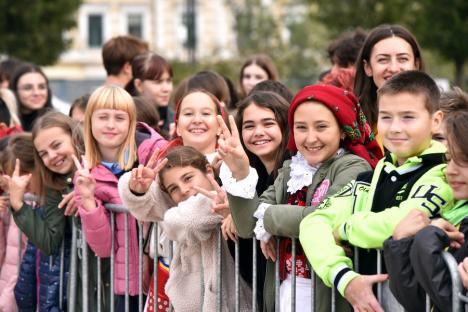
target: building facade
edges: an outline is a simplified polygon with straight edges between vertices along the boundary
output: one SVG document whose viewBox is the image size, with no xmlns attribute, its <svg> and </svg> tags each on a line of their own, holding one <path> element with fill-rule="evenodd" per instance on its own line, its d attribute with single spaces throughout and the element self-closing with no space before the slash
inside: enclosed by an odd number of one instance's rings
<svg viewBox="0 0 468 312">
<path fill-rule="evenodd" d="M 105 77 L 105 72 L 102 65 L 101 50 L 103 43 L 114 36 L 129 34 L 139 37 L 148 42 L 152 50 L 171 60 L 189 61 L 194 58 L 199 59 L 213 58 L 220 59 L 231 58 L 237 54 L 234 18 L 231 7 L 226 0 L 84 0 L 76 14 L 77 22 L 77 27 L 64 35 L 71 40 L 70 50 L 64 52 L 54 66 L 46 67 L 45 71 L 51 81 L 51 86 L 55 95 L 68 102 L 85 93 L 91 91 L 102 83 Z"/>
</svg>

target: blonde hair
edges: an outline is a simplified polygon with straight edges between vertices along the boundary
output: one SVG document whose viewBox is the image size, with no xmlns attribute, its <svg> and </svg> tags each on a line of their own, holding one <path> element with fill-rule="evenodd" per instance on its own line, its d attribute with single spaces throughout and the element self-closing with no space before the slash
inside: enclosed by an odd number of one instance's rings
<svg viewBox="0 0 468 312">
<path fill-rule="evenodd" d="M 93 136 L 92 131 L 91 119 L 94 112 L 99 109 L 104 109 L 121 110 L 128 113 L 130 122 L 126 140 L 123 143 L 119 148 L 117 153 L 118 165 L 124 170 L 130 170 L 137 158 L 137 152 L 135 136 L 136 130 L 136 110 L 134 102 L 131 96 L 122 88 L 115 85 L 103 86 L 95 90 L 91 95 L 85 112 L 84 125 L 85 156 L 88 163 L 91 168 L 99 165 L 102 160 L 102 155 L 99 148 L 98 143 Z"/>
</svg>

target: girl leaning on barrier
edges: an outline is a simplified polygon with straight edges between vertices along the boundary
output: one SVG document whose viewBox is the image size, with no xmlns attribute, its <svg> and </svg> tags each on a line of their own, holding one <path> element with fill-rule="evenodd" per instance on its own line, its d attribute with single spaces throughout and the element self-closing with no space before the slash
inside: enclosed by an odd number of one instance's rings
<svg viewBox="0 0 468 312">
<path fill-rule="evenodd" d="M 224 116 L 224 111 L 221 103 L 213 94 L 201 89 L 185 90 L 176 106 L 175 125 L 175 137 L 168 146 L 161 150 L 161 155 L 177 145 L 189 146 L 204 154 L 208 161 L 219 167 L 219 159 L 217 160 L 216 142 L 220 131 L 216 116 L 219 114 Z M 137 179 L 137 169 L 123 174 L 119 181 L 119 192 L 123 202 L 133 216 L 139 220 L 156 222 L 161 221 L 167 210 L 175 205 L 171 198 L 161 190 L 157 182 L 153 180 L 158 170 L 141 164 L 138 170 L 142 172 L 145 183 L 141 183 L 140 179 Z M 163 270 L 161 266 L 166 267 L 169 260 L 170 249 L 169 241 L 160 226 L 157 233 L 159 242 L 158 249 L 159 262 L 158 275 L 158 301 L 167 301 L 167 296 L 164 292 L 164 282 L 168 277 L 167 269 Z"/>
<path fill-rule="evenodd" d="M 230 255 L 225 241 L 221 241 L 221 265 L 217 261 L 218 243 L 218 229 L 223 220 L 224 216 L 214 211 L 212 207 L 223 207 L 222 211 L 227 212 L 224 208 L 227 204 L 225 193 L 215 181 L 213 168 L 209 164 L 205 156 L 191 147 L 176 147 L 170 151 L 159 165 L 158 179 L 161 189 L 169 195 L 176 205 L 168 210 L 165 214 L 161 224 L 168 238 L 176 242 L 175 254 L 170 265 L 170 274 L 165 289 L 176 311 L 215 311 L 217 307 L 217 296 L 221 297 L 221 311 L 234 311 L 235 304 L 234 287 L 234 262 Z M 251 311 L 250 290 L 241 280 L 240 291 L 240 311 Z M 217 284 L 217 277 L 221 273 L 221 285 Z M 204 279 L 201 285 L 200 273 Z M 218 294 L 219 286 L 223 289 Z M 222 266 L 222 273 L 218 271 Z M 199 298 L 202 292 L 204 297 Z"/>
<path fill-rule="evenodd" d="M 119 177 L 126 172 L 136 167 L 140 164 L 146 164 L 156 148 L 163 149 L 168 142 L 150 127 L 142 123 L 137 123 L 135 105 L 132 98 L 124 89 L 117 86 L 105 86 L 99 88 L 92 93 L 85 112 L 84 127 L 85 154 L 82 158 L 82 163 L 73 155 L 77 170 L 74 177 L 75 185 L 75 196 L 87 243 L 97 256 L 106 258 L 111 256 L 112 250 L 112 236 L 115 240 L 114 264 L 115 268 L 115 287 L 114 292 L 117 296 L 116 307 L 117 312 L 125 309 L 125 294 L 130 296 L 130 310 L 138 309 L 139 279 L 137 222 L 132 216 L 128 214 L 128 228 L 126 224 L 126 212 L 115 212 L 115 231 L 112 232 L 110 214 L 103 204 L 122 204 L 117 187 Z M 125 234 L 128 229 L 128 244 L 129 262 L 126 269 L 125 250 Z M 128 267 L 128 289 L 126 289 L 126 271 Z"/>
<path fill-rule="evenodd" d="M 221 156 L 232 172 L 232 178 L 220 176 L 228 193 L 230 209 L 239 237 L 250 237 L 255 234 L 261 241 L 262 251 L 266 257 L 272 260 L 267 265 L 264 295 L 265 310 L 270 311 L 274 309 L 275 286 L 274 279 L 274 261 L 280 261 L 281 282 L 280 309 L 290 310 L 291 305 L 290 296 L 292 285 L 292 274 L 296 274 L 296 308 L 305 311 L 311 310 L 310 297 L 311 291 L 310 272 L 302 252 L 298 251 L 297 260 L 303 264 L 298 265 L 296 273 L 292 271 L 291 239 L 282 239 L 280 246 L 280 259 L 276 259 L 275 240 L 272 236 L 297 237 L 299 233 L 299 224 L 303 217 L 312 212 L 323 199 L 337 191 L 360 173 L 373 167 L 381 155 L 379 146 L 373 139 L 369 126 L 361 112 L 356 99 L 352 93 L 333 86 L 313 85 L 301 89 L 291 103 L 288 114 L 290 129 L 288 148 L 297 153 L 290 161 L 286 161 L 280 169 L 274 183 L 259 197 L 250 186 L 256 184 L 255 175 L 242 148 L 234 122 L 231 120 L 231 133 L 224 124 L 222 138 L 219 142 Z M 318 288 L 317 310 L 328 311 L 330 307 L 330 291 L 322 284 Z M 340 312 L 350 308 L 344 300 L 337 302 Z"/>
<path fill-rule="evenodd" d="M 27 204 L 20 205 L 20 199 L 24 193 L 24 187 L 16 188 L 18 192 L 17 197 L 18 204 L 12 203 L 13 215 L 17 224 L 35 246 L 47 255 L 57 251 L 63 245 L 66 251 L 70 248 L 72 222 L 80 229 L 80 223 L 79 219 L 72 217 L 78 211 L 74 198 L 73 186 L 71 177 L 74 171 L 72 156 L 80 154 L 83 150 L 83 144 L 81 128 L 72 119 L 65 115 L 57 112 L 49 112 L 37 120 L 32 131 L 32 138 L 34 146 L 34 154 L 36 170 L 31 178 L 36 184 L 42 207 L 44 211 L 42 218 Z M 71 292 L 75 292 L 77 301 L 71 303 L 78 310 L 83 309 L 82 294 L 82 277 L 81 264 L 82 258 L 78 258 L 78 276 L 76 281 L 76 287 L 70 288 L 69 286 L 62 291 L 71 298 Z M 95 291 L 97 286 L 95 274 L 91 273 L 89 283 L 89 306 L 97 307 Z M 89 252 L 89 261 L 91 265 L 91 272 L 95 271 L 96 257 Z M 103 278 L 102 288 L 108 293 L 109 289 L 107 280 Z M 104 261 L 102 267 L 103 273 L 110 266 Z M 102 302 L 101 305 L 105 311 L 108 302 Z M 68 273 L 68 268 L 61 271 L 64 276 Z M 21 208 L 15 210 L 15 205 Z M 26 177 L 20 175 L 21 180 Z"/>
<path fill-rule="evenodd" d="M 17 306 L 20 311 L 34 310 L 45 311 L 66 307 L 67 299 L 65 292 L 69 266 L 70 242 L 64 243 L 64 257 L 60 258 L 61 248 L 52 249 L 50 254 L 43 252 L 40 248 L 38 242 L 43 236 L 32 228 L 24 223 L 21 214 L 24 210 L 26 205 L 34 209 L 34 216 L 45 223 L 53 221 L 46 218 L 45 211 L 41 205 L 40 200 L 32 199 L 24 199 L 25 191 L 31 194 L 37 194 L 36 184 L 37 180 L 31 179 L 34 169 L 34 147 L 32 138 L 30 134 L 20 134 L 12 137 L 6 152 L 9 157 L 7 166 L 11 176 L 9 180 L 10 201 L 14 216 L 18 223 L 19 228 L 24 231 L 29 240 L 21 260 L 18 279 L 14 291 Z M 22 207 L 18 210 L 20 200 L 22 200 Z"/>
<path fill-rule="evenodd" d="M 289 104 L 284 98 L 276 93 L 268 91 L 253 91 L 237 105 L 236 124 L 240 132 L 239 139 L 249 159 L 249 163 L 258 173 L 259 179 L 255 187 L 259 196 L 273 183 L 284 161 L 290 157 L 287 147 L 288 135 L 288 125 L 287 116 Z M 254 252 L 251 238 L 247 239 L 237 236 L 234 222 L 230 214 L 223 222 L 222 228 L 225 239 L 229 237 L 228 244 L 232 256 L 235 257 L 235 243 L 238 244 L 239 254 L 239 269 L 241 277 L 251 286 L 254 272 L 252 256 Z M 260 251 L 260 242 L 255 239 L 257 247 L 256 268 L 257 302 L 259 310 L 263 309 L 264 286 L 267 260 Z M 227 173 L 223 169 L 222 174 Z M 269 81 L 273 84 L 278 82 Z"/>
</svg>

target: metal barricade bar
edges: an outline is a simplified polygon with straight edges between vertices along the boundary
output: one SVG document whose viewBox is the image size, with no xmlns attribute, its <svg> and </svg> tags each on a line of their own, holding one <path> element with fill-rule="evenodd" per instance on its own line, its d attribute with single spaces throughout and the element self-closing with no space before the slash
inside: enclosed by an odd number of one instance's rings
<svg viewBox="0 0 468 312">
<path fill-rule="evenodd" d="M 239 245 L 236 241 L 235 244 L 235 292 L 235 311 L 238 312 L 240 311 L 240 288 L 239 271 L 240 273 L 239 266 Z"/>
<path fill-rule="evenodd" d="M 111 275 L 110 282 L 110 311 L 113 312 L 115 311 L 114 302 L 115 297 L 114 294 L 114 286 L 115 288 L 114 281 L 115 267 L 114 263 L 115 251 L 115 238 L 113 234 L 111 237 L 111 245 L 110 266 Z M 111 232 L 115 234 L 115 215 L 113 211 L 111 209 L 110 213 L 111 225 Z"/>
<path fill-rule="evenodd" d="M 143 234 L 144 236 L 143 230 L 143 226 L 140 221 L 139 223 L 138 221 L 138 237 L 139 253 L 138 257 L 139 261 L 138 282 L 138 287 L 139 291 L 138 298 L 138 310 L 139 312 L 143 311 Z"/>
<path fill-rule="evenodd" d="M 451 278 L 452 286 L 452 312 L 459 312 L 463 311 L 463 307 L 460 299 L 463 292 L 463 287 L 460 276 L 458 272 L 458 264 L 453 256 L 453 255 L 445 251 L 441 254 L 449 270 Z"/>
<path fill-rule="evenodd" d="M 69 281 L 70 285 L 70 292 L 68 300 L 68 311 L 75 312 L 76 303 L 76 298 L 77 276 L 77 236 L 76 221 L 76 217 L 72 217 L 72 240 L 71 244 L 70 265 Z"/>
<path fill-rule="evenodd" d="M 217 311 L 221 312 L 222 308 L 222 255 L 222 236 L 220 227 L 218 227 L 217 234 L 217 265 L 218 269 L 217 274 L 217 297 L 216 299 Z"/>
<path fill-rule="evenodd" d="M 158 267 L 159 255 L 158 244 L 159 246 L 158 238 L 159 240 L 158 233 L 158 223 L 154 221 L 153 226 L 152 235 L 154 244 L 153 245 L 154 250 L 153 269 L 153 290 L 154 288 L 153 294 L 154 298 L 153 299 L 153 311 L 157 311 L 158 288 Z"/>
<path fill-rule="evenodd" d="M 257 242 L 256 237 L 252 238 L 252 251 L 253 249 L 252 256 L 252 306 L 252 311 L 255 312 L 257 311 L 257 277 Z"/>
</svg>

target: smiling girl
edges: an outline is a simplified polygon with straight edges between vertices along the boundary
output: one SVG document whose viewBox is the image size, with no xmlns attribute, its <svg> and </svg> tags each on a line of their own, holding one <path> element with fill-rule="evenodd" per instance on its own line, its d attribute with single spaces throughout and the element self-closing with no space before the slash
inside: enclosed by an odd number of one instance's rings
<svg viewBox="0 0 468 312">
<path fill-rule="evenodd" d="M 181 99 L 176 108 L 176 122 L 175 139 L 158 155 L 154 154 L 154 159 L 163 157 L 170 148 L 180 145 L 189 146 L 202 153 L 210 163 L 216 158 L 216 141 L 220 131 L 216 116 L 219 114 L 224 115 L 223 109 L 219 101 L 211 94 L 204 90 L 196 89 L 187 92 Z M 167 210 L 176 205 L 169 195 L 161 190 L 155 179 L 161 167 L 154 162 L 145 166 L 141 165 L 130 172 L 123 175 L 119 180 L 119 192 L 123 202 L 135 218 L 141 221 L 161 221 Z M 169 256 L 169 242 L 160 226 L 158 232 L 160 263 L 168 264 Z M 167 298 L 160 286 L 158 295 L 160 301 Z M 160 281 L 168 278 L 167 269 L 163 275 L 158 275 Z"/>
<path fill-rule="evenodd" d="M 176 242 L 177 246 L 171 265 L 171 271 L 165 289 L 176 311 L 215 311 L 217 306 L 216 281 L 219 274 L 217 263 L 217 230 L 224 217 L 212 210 L 213 205 L 224 203 L 225 195 L 214 179 L 214 173 L 205 156 L 191 147 L 177 147 L 168 152 L 164 165 L 157 175 L 162 190 L 168 194 L 176 205 L 165 213 L 162 225 L 168 238 Z M 222 260 L 222 274 L 221 311 L 233 311 L 235 306 L 234 285 L 234 263 L 228 252 L 226 243 L 222 242 L 221 248 Z M 248 294 L 248 287 L 241 282 L 240 289 L 240 311 L 252 311 Z M 204 288 L 202 300 L 200 302 L 201 284 Z M 203 282 L 199 283 L 202 275 Z"/>
<path fill-rule="evenodd" d="M 79 212 L 87 241 L 94 252 L 100 257 L 110 257 L 112 236 L 115 236 L 115 287 L 114 291 L 117 296 L 116 306 L 118 311 L 123 310 L 125 306 L 125 254 L 124 249 L 125 213 L 115 213 L 116 230 L 112 234 L 109 213 L 104 206 L 105 203 L 122 204 L 117 188 L 118 178 L 127 171 L 141 164 L 146 164 L 155 149 L 164 147 L 167 142 L 151 128 L 142 123 L 137 123 L 134 103 L 130 95 L 122 88 L 115 86 L 105 86 L 97 89 L 91 96 L 86 110 L 84 123 L 85 153 L 82 164 L 75 158 L 75 164 L 78 169 L 75 175 L 75 183 L 76 199 L 79 205 Z M 138 243 L 137 224 L 133 216 L 128 216 L 129 254 L 129 281 L 130 310 L 138 309 Z"/>
<path fill-rule="evenodd" d="M 280 261 L 281 280 L 280 311 L 290 310 L 291 264 L 290 239 L 283 239 L 280 248 L 280 259 L 276 259 L 272 235 L 297 237 L 299 233 L 299 224 L 303 217 L 313 211 L 322 200 L 338 191 L 361 172 L 368 170 L 375 165 L 382 154 L 371 133 L 354 95 L 342 89 L 333 86 L 315 85 L 305 87 L 294 98 L 289 109 L 288 118 L 290 129 L 288 148 L 297 154 L 283 164 L 274 183 L 259 198 L 254 190 L 248 190 L 250 185 L 255 185 L 255 172 L 248 165 L 248 159 L 240 144 L 240 140 L 232 119 L 231 124 L 232 134 L 224 124 L 222 138 L 219 142 L 221 156 L 232 172 L 232 179 L 222 179 L 228 195 L 230 208 L 239 236 L 250 237 L 255 234 L 261 241 L 262 250 L 266 257 L 274 261 Z M 310 307 L 310 273 L 305 261 L 305 257 L 300 248 L 297 257 L 300 263 L 296 274 L 296 308 L 306 312 Z M 274 310 L 274 263 L 269 261 L 267 267 L 264 294 L 265 309 L 269 311 Z M 316 301 L 320 311 L 329 311 L 330 294 L 321 284 L 319 292 L 320 299 Z M 344 305 L 339 301 L 339 307 L 346 309 Z"/>
<path fill-rule="evenodd" d="M 51 99 L 51 93 L 48 80 L 42 70 L 37 66 L 33 64 L 24 64 L 16 70 L 11 79 L 11 89 L 16 95 L 18 106 L 18 111 L 22 126 L 25 131 L 31 131 L 35 120 L 46 112 L 47 110 L 52 108 Z"/>
</svg>

